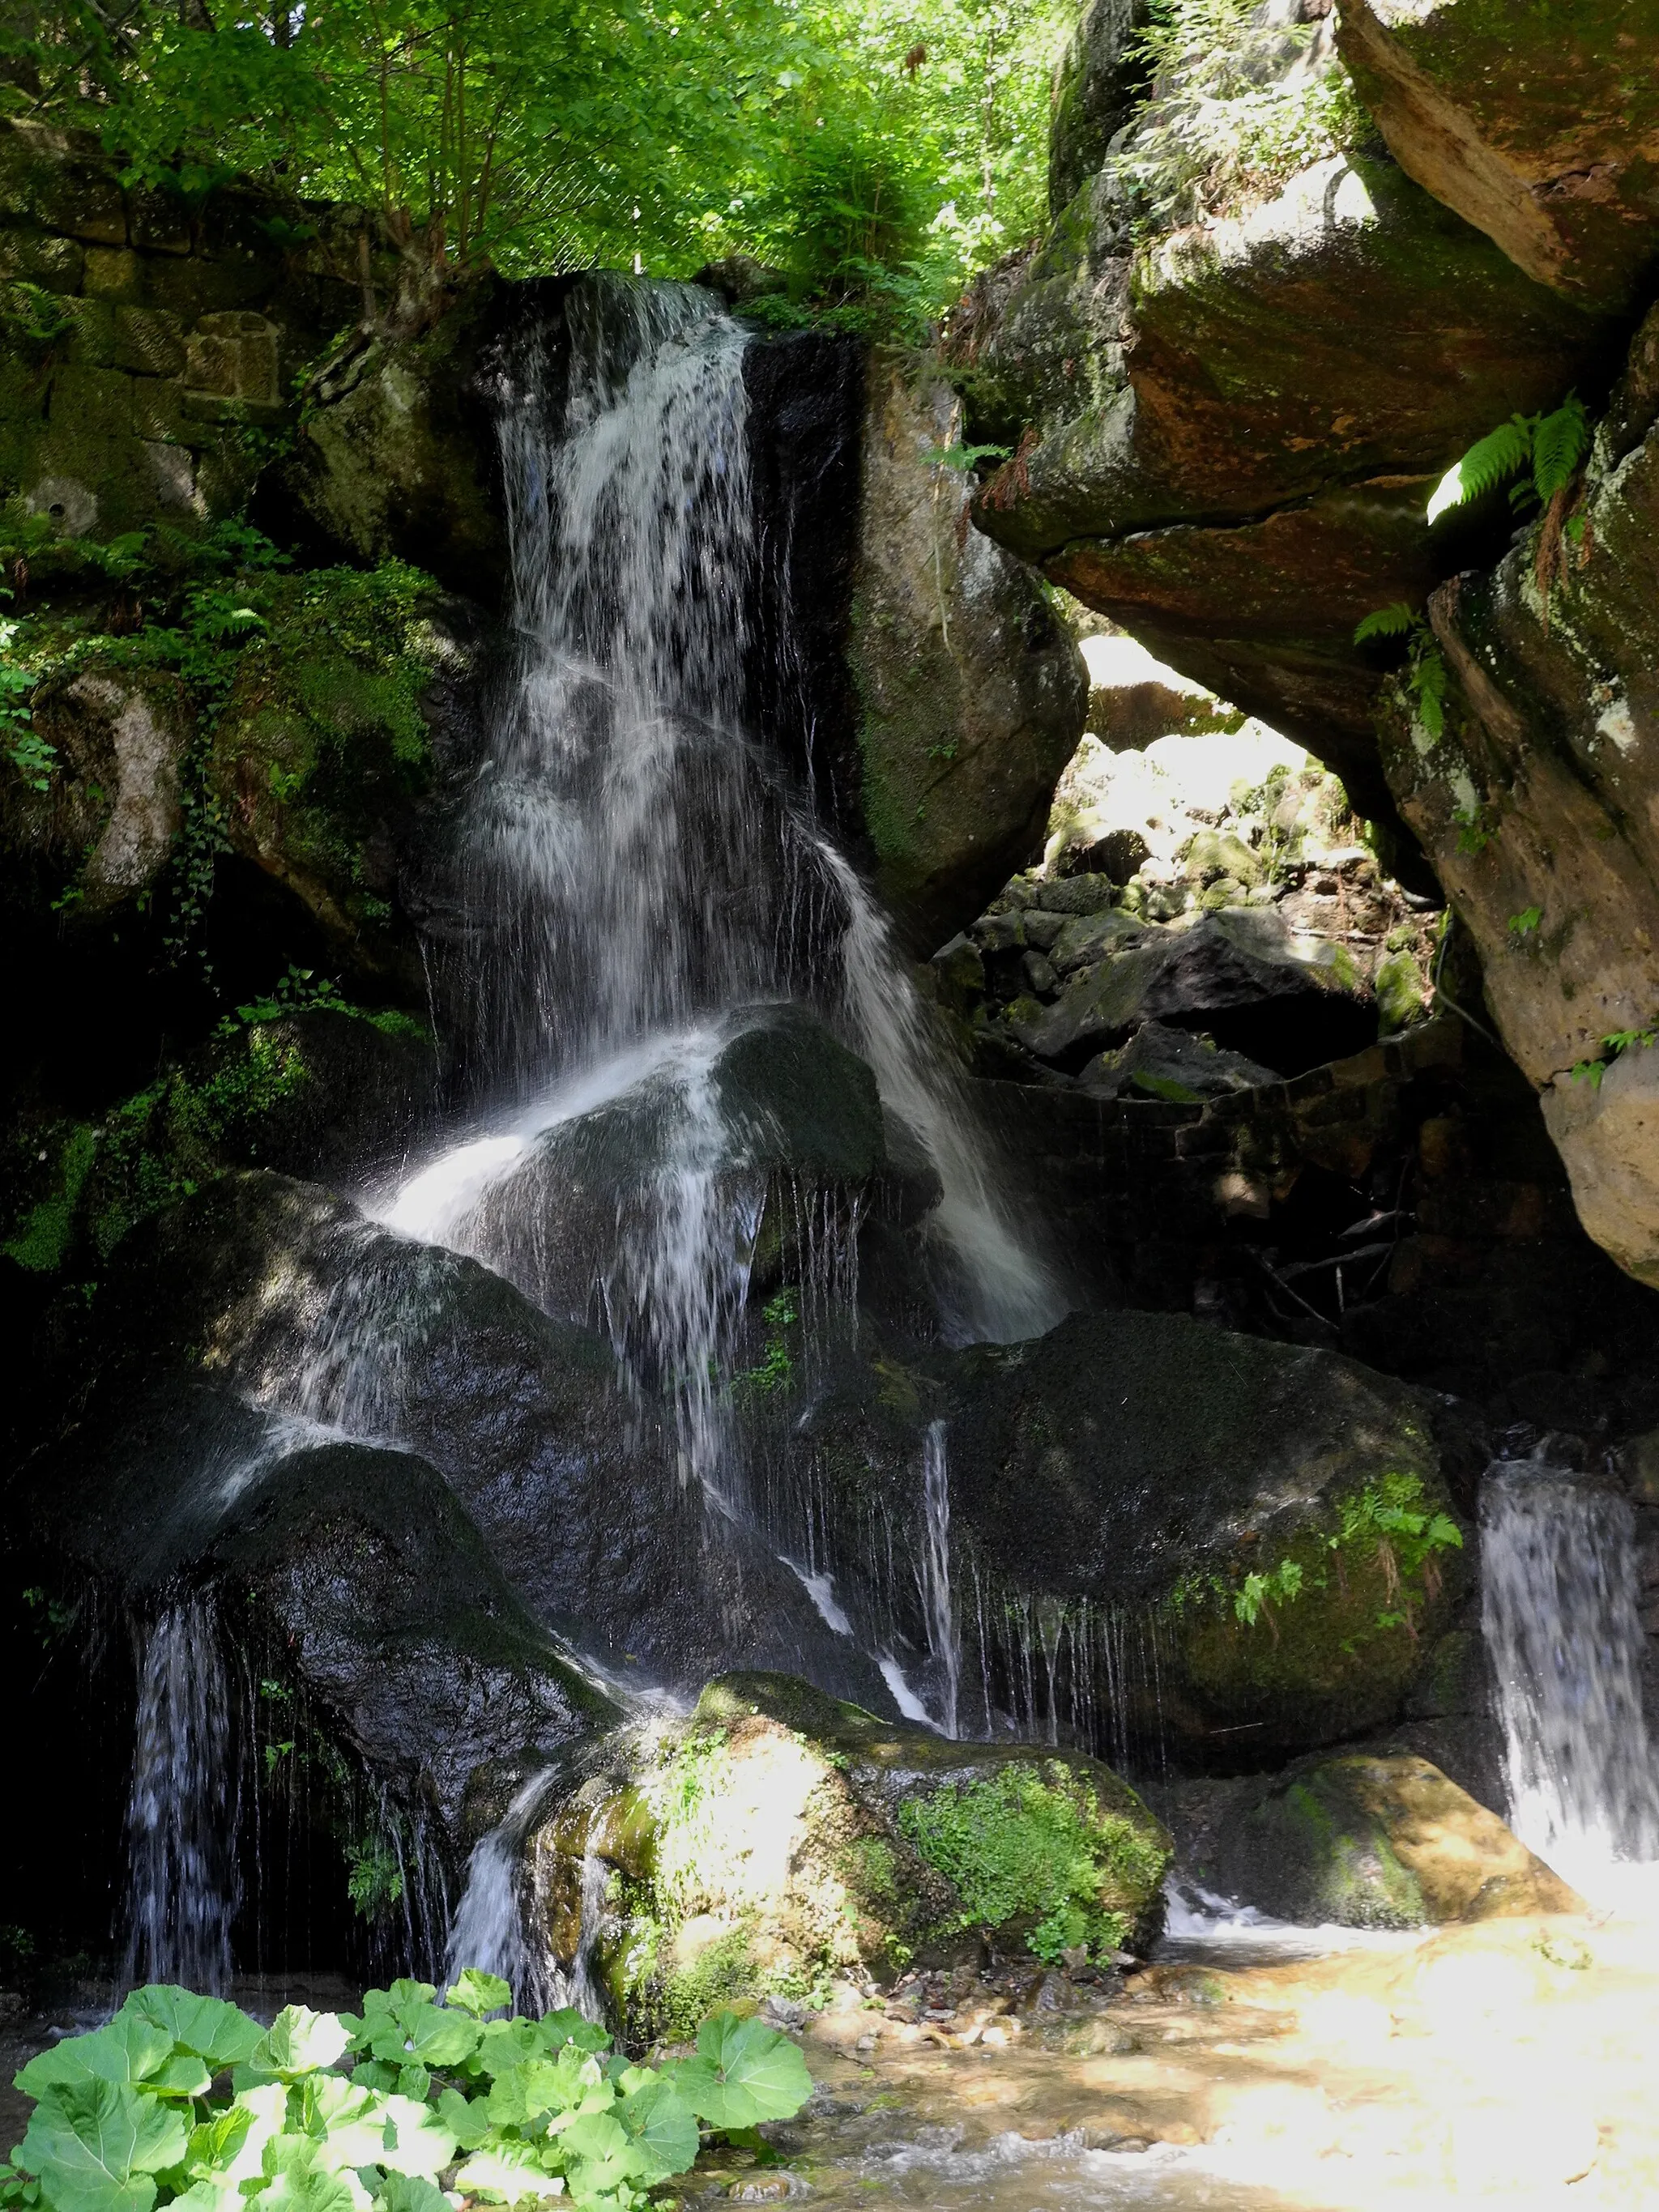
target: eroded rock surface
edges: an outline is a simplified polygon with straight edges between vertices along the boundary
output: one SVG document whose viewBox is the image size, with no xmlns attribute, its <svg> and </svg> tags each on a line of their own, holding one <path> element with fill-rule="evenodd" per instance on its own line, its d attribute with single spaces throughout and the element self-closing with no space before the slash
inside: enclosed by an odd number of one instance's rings
<svg viewBox="0 0 1659 2212">
<path fill-rule="evenodd" d="M 859 697 L 862 817 L 877 856 L 877 885 L 919 951 L 929 950 L 972 915 L 1040 843 L 1054 782 L 1083 730 L 1087 678 L 1073 641 L 1022 565 L 967 526 L 963 508 L 971 480 L 942 457 L 962 442 L 961 407 L 940 382 L 917 386 L 899 359 L 884 353 L 871 362 L 865 431 L 861 520 L 850 653 Z"/>
</svg>

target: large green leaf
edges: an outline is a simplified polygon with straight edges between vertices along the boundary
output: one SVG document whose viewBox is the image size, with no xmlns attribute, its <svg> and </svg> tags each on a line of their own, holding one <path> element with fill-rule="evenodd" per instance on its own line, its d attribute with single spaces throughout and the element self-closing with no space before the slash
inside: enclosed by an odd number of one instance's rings
<svg viewBox="0 0 1659 2212">
<path fill-rule="evenodd" d="M 260 2025 L 228 2002 L 168 1985 L 149 1985 L 130 1994 L 117 2017 L 135 2017 L 146 2021 L 167 2035 L 177 2050 L 198 2056 L 214 2072 L 250 2059 L 262 2036 Z"/>
<path fill-rule="evenodd" d="M 679 2064 L 670 2076 L 676 2089 L 701 2117 L 717 2129 L 752 2126 L 763 2121 L 792 2117 L 811 2094 L 812 2082 L 799 2050 L 787 2037 L 755 2018 L 741 2019 L 729 2011 L 712 2014 L 699 2029 L 697 2056 Z"/>
<path fill-rule="evenodd" d="M 427 2104 L 397 2094 L 385 2094 L 366 2090 L 337 2075 L 319 2075 L 305 2083 L 301 2125 L 319 2141 L 319 2162 L 337 2169 L 376 2166 L 414 2175 L 434 2176 L 453 2160 L 458 2145 L 455 2135 Z"/>
<path fill-rule="evenodd" d="M 375 2212 L 450 2212 L 449 2203 L 431 2180 L 419 2176 L 391 2173 L 374 2198 Z"/>
<path fill-rule="evenodd" d="M 527 2197 L 549 2197 L 562 2193 L 562 2180 L 547 2174 L 532 2146 L 507 2140 L 470 2158 L 456 2174 L 456 2186 L 464 2193 L 513 2204 Z"/>
<path fill-rule="evenodd" d="M 353 2171 L 331 2169 L 318 2158 L 318 2144 L 306 2137 L 278 2136 L 267 2144 L 263 2164 L 267 2183 L 256 2199 L 261 2212 L 366 2212 L 371 2199 Z"/>
<path fill-rule="evenodd" d="M 446 2125 L 452 2130 L 460 2148 L 470 2150 L 477 2148 L 490 2133 L 491 2124 L 485 2100 L 470 2100 L 452 2087 L 444 2088 L 437 2101 L 437 2109 Z"/>
<path fill-rule="evenodd" d="M 469 1967 L 458 1977 L 447 1993 L 446 2003 L 480 2020 L 487 2014 L 503 2010 L 512 2003 L 512 1987 L 504 1978 Z"/>
<path fill-rule="evenodd" d="M 158 2076 L 173 2054 L 173 2039 L 168 2032 L 140 2017 L 118 2014 L 102 2027 L 88 2034 L 70 2038 L 30 2061 L 15 2076 L 15 2087 L 38 2099 L 49 2086 L 83 2083 L 93 2080 L 135 2083 Z"/>
<path fill-rule="evenodd" d="M 629 2139 L 633 2155 L 630 2163 L 635 2178 L 647 2187 L 691 2166 L 697 2154 L 701 2136 L 696 2113 L 672 2081 L 649 2074 L 617 2105 L 615 2117 Z"/>
<path fill-rule="evenodd" d="M 387 1991 L 368 1991 L 362 2021 L 349 2022 L 355 2047 L 369 2050 L 375 2059 L 401 2064 L 414 2062 L 430 2068 L 450 2069 L 471 2058 L 479 2046 L 480 2025 L 465 2011 L 435 2005 L 432 1985 L 402 1978 Z"/>
<path fill-rule="evenodd" d="M 40 2096 L 17 2154 L 20 2164 L 40 2178 L 43 2197 L 54 2212 L 148 2212 L 155 2197 L 155 2173 L 177 2165 L 185 2154 L 189 2130 L 184 2115 L 126 2083 L 93 2078 L 52 2085 Z"/>
<path fill-rule="evenodd" d="M 346 2050 L 349 2038 L 347 2028 L 336 2014 L 314 2013 L 302 2006 L 290 2005 L 279 2013 L 269 2031 L 261 2037 L 244 2066 L 238 2068 L 234 2077 L 238 2088 L 270 2080 L 295 2081 L 334 2065 Z"/>
<path fill-rule="evenodd" d="M 568 2044 L 555 2059 L 536 2058 L 497 2075 L 485 2106 L 491 2123 L 498 2126 L 521 2126 L 544 2113 L 561 2115 L 586 2109 L 598 2095 L 601 2103 L 609 2104 L 611 2093 L 604 2080 L 598 2057 Z"/>
</svg>

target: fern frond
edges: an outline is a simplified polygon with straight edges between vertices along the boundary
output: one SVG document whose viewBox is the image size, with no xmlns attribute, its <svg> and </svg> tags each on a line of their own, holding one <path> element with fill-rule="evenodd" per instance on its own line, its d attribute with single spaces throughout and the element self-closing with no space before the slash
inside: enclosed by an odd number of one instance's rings
<svg viewBox="0 0 1659 2212">
<path fill-rule="evenodd" d="M 1362 644 L 1376 638 L 1400 636 L 1408 633 L 1416 619 L 1413 609 L 1406 602 L 1397 602 L 1374 611 L 1361 620 L 1353 632 L 1353 642 Z"/>
<path fill-rule="evenodd" d="M 1533 478 L 1540 500 L 1547 503 L 1570 483 L 1588 451 L 1591 440 L 1587 410 L 1576 393 L 1571 393 L 1559 409 L 1538 419 L 1534 433 L 1532 448 Z"/>
<path fill-rule="evenodd" d="M 1427 519 L 1431 525 L 1444 512 L 1478 498 L 1525 467 L 1531 455 L 1536 419 L 1516 415 L 1475 443 L 1440 481 L 1428 504 Z"/>
</svg>

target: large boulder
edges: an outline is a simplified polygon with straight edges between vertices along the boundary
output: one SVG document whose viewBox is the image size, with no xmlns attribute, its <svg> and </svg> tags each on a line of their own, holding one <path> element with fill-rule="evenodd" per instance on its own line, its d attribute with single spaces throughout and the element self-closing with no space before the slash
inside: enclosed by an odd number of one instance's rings
<svg viewBox="0 0 1659 2212">
<path fill-rule="evenodd" d="M 409 1804 L 436 1811 L 453 1839 L 466 1840 L 500 1798 L 503 1776 L 568 1757 L 580 1741 L 620 1718 L 618 1708 L 516 1597 L 442 1476 L 417 1455 L 380 1447 L 337 1442 L 300 1424 L 269 1421 L 208 1386 L 170 1378 L 134 1395 L 119 1425 L 118 1477 L 98 1448 L 73 1455 L 35 1498 L 32 1529 L 141 1616 L 166 1607 L 181 1585 L 220 1587 L 240 1608 L 245 1641 L 270 1634 L 287 1675 L 334 1715 L 372 1776 Z"/>
<path fill-rule="evenodd" d="M 1389 817 L 1370 725 L 1378 676 L 1352 641 L 1360 618 L 1392 600 L 1418 600 L 1468 545 L 1425 529 L 1423 510 L 1435 477 L 1511 410 L 1552 405 L 1589 369 L 1602 332 L 1594 316 L 1524 274 L 1493 244 L 1389 164 L 1354 149 L 1302 170 L 1261 204 L 1133 246 L 1111 169 L 1084 188 L 1030 261 L 988 283 L 951 340 L 974 433 L 1020 448 L 975 499 L 975 525 L 1143 641 L 1164 661 L 1310 746 L 1341 775 L 1363 814 Z"/>
<path fill-rule="evenodd" d="M 1390 1929 L 1585 1911 L 1583 1900 L 1492 1814 L 1425 1759 L 1352 1755 L 1294 1770 L 1223 1830 L 1206 1867 L 1206 1878 L 1226 1894 L 1292 1923 Z"/>
<path fill-rule="evenodd" d="M 1077 969 L 1052 1005 L 1011 1024 L 1020 1042 L 1040 1058 L 1080 1066 L 1103 1047 L 1116 1046 L 1146 1020 L 1203 1030 L 1221 1044 L 1258 1059 L 1285 1074 L 1358 1050 L 1376 1035 L 1376 1015 L 1362 979 L 1340 948 L 1318 940 L 1297 942 L 1273 908 L 1226 908 L 1179 927 L 1152 924 L 1056 941 L 1055 951 Z M 1120 920 L 1115 909 L 1101 923 Z"/>
<path fill-rule="evenodd" d="M 1517 265 L 1541 283 L 1613 309 L 1625 307 L 1653 265 L 1659 210 L 1659 89 L 1638 58 L 1659 37 L 1659 18 L 1650 3 L 1597 0 L 1564 16 L 1520 0 L 1347 0 L 1338 14 L 1337 43 L 1359 93 L 1405 173 L 1496 241 Z"/>
<path fill-rule="evenodd" d="M 682 1476 L 671 1407 L 629 1396 L 605 1340 L 542 1313 L 506 1281 L 471 1260 L 382 1229 L 327 1192 L 266 1172 L 226 1176 L 141 1226 L 103 1276 L 92 1316 L 66 1340 L 79 1425 L 40 1462 L 52 1468 L 69 1452 L 106 1486 L 125 1482 L 131 1403 L 144 1381 L 207 1373 L 221 1390 L 276 1415 L 322 1423 L 337 1436 L 387 1444 L 435 1467 L 478 1530 L 507 1583 L 532 1616 L 639 1680 L 687 1687 L 734 1663 L 785 1666 L 885 1709 L 890 1699 L 874 1665 L 827 1627 L 800 1579 L 753 1528 L 727 1517 Z M 174 1438 L 181 1483 L 196 1483 L 212 1441 L 182 1429 Z"/>
<path fill-rule="evenodd" d="M 1659 645 L 1659 315 L 1650 314 L 1638 332 L 1579 483 L 1522 535 L 1493 571 L 1468 574 L 1440 588 L 1431 602 L 1432 672 L 1444 677 L 1444 704 L 1428 711 L 1413 684 L 1397 686 L 1381 724 L 1385 764 L 1401 809 L 1428 853 L 1480 955 L 1487 1005 L 1510 1054 L 1543 1097 L 1546 1120 L 1562 1151 L 1587 1229 L 1643 1280 L 1659 1281 L 1659 1164 L 1647 1103 L 1646 1042 L 1659 998 L 1659 862 L 1648 767 L 1659 710 L 1652 672 Z"/>
<path fill-rule="evenodd" d="M 1039 848 L 1054 786 L 1083 731 L 1088 682 L 1073 641 L 1024 568 L 964 525 L 963 507 L 972 478 L 945 457 L 963 441 L 960 407 L 946 386 L 917 382 L 896 356 L 879 353 L 870 365 L 850 659 L 859 696 L 862 819 L 877 855 L 876 884 L 917 951 L 928 952 L 979 910 L 996 888 Z"/>
<path fill-rule="evenodd" d="M 1086 0 L 1055 67 L 1051 89 L 1048 169 L 1049 213 L 1058 216 L 1086 179 L 1103 167 L 1113 137 L 1128 118 L 1145 85 L 1145 68 L 1136 51 L 1136 33 L 1144 29 L 1152 12 L 1147 0 Z"/>
<path fill-rule="evenodd" d="M 844 1242 L 861 1201 L 891 1178 L 882 1109 L 873 1072 L 805 1007 L 781 1003 L 738 1011 L 712 1029 L 673 1044 L 641 1073 L 626 1064 L 623 1088 L 580 1112 L 551 1118 L 482 1184 L 436 1175 L 410 1185 L 387 1218 L 396 1227 L 477 1255 L 549 1311 L 577 1321 L 599 1313 L 624 1330 L 635 1309 L 651 1304 L 636 1276 L 669 1212 L 685 1222 L 719 1217 L 732 1265 L 756 1290 L 833 1267 L 838 1234 Z M 640 1315 L 647 1332 L 659 1316 Z"/>
<path fill-rule="evenodd" d="M 954 1701 L 963 1726 L 976 1729 L 1012 1714 L 1024 1729 L 1062 1728 L 1159 1758 L 1172 1741 L 1200 1765 L 1328 1742 L 1394 1719 L 1462 1583 L 1462 1540 L 1441 1471 L 1430 1399 L 1333 1353 L 1241 1335 L 1172 1313 L 1073 1315 L 1041 1340 L 875 1366 L 780 1413 L 828 1500 L 825 1567 L 855 1626 L 902 1657 L 936 1714 Z M 877 1498 L 918 1568 L 901 1576 L 858 1541 L 859 1519 Z"/>
<path fill-rule="evenodd" d="M 1146 1942 L 1159 1926 L 1170 1838 L 1131 1790 L 1094 1759 L 1027 1746 L 956 1742 L 887 1722 L 784 1676 L 745 1672 L 710 1683 L 689 1722 L 639 1740 L 562 1806 L 530 1843 L 535 1893 L 552 1955 L 568 1968 L 582 1951 L 633 2033 L 681 2039 L 717 2002 L 808 1995 L 835 1972 L 861 1971 L 888 1982 L 910 1965 L 979 1958 L 982 1945 L 1054 1960 L 1062 1949 L 1082 1949 L 1103 1964 L 1127 1941 Z"/>
</svg>

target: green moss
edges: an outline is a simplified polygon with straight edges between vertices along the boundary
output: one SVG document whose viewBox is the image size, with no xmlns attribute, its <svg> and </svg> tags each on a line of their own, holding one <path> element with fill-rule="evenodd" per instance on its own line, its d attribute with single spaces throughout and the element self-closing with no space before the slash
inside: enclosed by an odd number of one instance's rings
<svg viewBox="0 0 1659 2212">
<path fill-rule="evenodd" d="M 1029 1949 L 1047 1960 L 1078 1945 L 1103 1954 L 1120 1948 L 1164 1874 L 1169 1855 L 1140 1826 L 1102 1807 L 1094 1791 L 1059 1762 L 1049 1762 L 1046 1781 L 1028 1768 L 1010 1767 L 985 1780 L 906 1800 L 899 1809 L 899 1828 L 925 1860 L 949 1880 L 963 1899 L 961 1928 L 1023 1929 Z"/>
<path fill-rule="evenodd" d="M 64 1265 L 74 1241 L 78 1200 L 97 1152 L 100 1133 L 88 1124 L 75 1124 L 62 1140 L 56 1165 L 54 1188 L 50 1195 L 32 1206 L 20 1222 L 13 1237 L 0 1248 L 10 1259 L 32 1273 L 53 1273 Z"/>
</svg>

